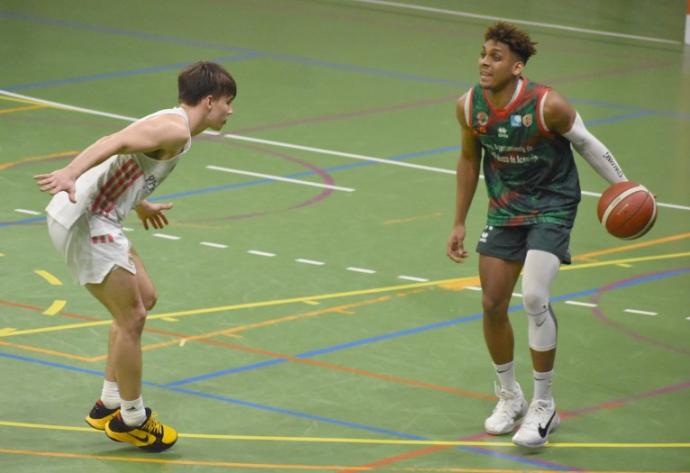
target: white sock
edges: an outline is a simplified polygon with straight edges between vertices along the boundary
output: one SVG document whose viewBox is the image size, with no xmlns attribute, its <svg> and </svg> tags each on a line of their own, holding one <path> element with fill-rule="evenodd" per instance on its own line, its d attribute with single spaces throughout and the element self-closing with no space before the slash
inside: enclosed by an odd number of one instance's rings
<svg viewBox="0 0 690 473">
<path fill-rule="evenodd" d="M 113 381 L 104 380 L 100 399 L 105 407 L 109 409 L 114 409 L 121 406 L 121 400 L 117 383 Z"/>
<path fill-rule="evenodd" d="M 125 424 L 133 427 L 142 425 L 146 419 L 146 414 L 142 397 L 130 401 L 122 399 L 120 414 Z"/>
<path fill-rule="evenodd" d="M 534 399 L 551 400 L 553 396 L 551 388 L 554 370 L 546 372 L 541 372 L 533 371 L 534 377 Z"/>
<path fill-rule="evenodd" d="M 504 364 L 499 365 L 494 363 L 496 371 L 501 387 L 510 391 L 516 391 L 516 382 L 514 366 L 514 361 L 509 362 Z"/>
</svg>

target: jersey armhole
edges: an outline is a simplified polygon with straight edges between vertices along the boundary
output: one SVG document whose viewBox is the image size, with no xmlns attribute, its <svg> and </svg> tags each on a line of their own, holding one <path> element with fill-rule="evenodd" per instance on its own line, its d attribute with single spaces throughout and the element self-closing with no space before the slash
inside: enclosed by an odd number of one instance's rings
<svg viewBox="0 0 690 473">
<path fill-rule="evenodd" d="M 465 98 L 464 108 L 465 122 L 468 128 L 471 130 L 473 129 L 472 124 L 472 104 L 473 88 L 470 88 L 466 94 L 466 100 Z"/>
<path fill-rule="evenodd" d="M 541 134 L 550 138 L 553 134 L 546 124 L 544 116 L 544 108 L 546 99 L 549 93 L 548 89 L 539 97 L 537 105 L 537 122 L 538 128 Z"/>
</svg>

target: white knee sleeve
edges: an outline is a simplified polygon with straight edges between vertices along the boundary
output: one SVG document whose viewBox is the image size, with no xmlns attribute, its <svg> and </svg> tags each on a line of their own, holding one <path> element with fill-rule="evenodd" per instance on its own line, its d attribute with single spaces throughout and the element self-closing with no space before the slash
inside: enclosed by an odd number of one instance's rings
<svg viewBox="0 0 690 473">
<path fill-rule="evenodd" d="M 560 264 L 558 257 L 551 253 L 539 250 L 529 250 L 525 262 L 522 280 L 523 304 L 528 316 L 528 339 L 530 348 L 536 351 L 548 351 L 556 348 L 557 334 L 557 323 L 549 302 L 551 285 L 558 271 Z"/>
<path fill-rule="evenodd" d="M 542 352 L 551 350 L 556 347 L 557 339 L 557 322 L 549 304 L 546 311 L 539 315 L 528 314 L 528 339 L 530 348 L 536 351 Z"/>
</svg>

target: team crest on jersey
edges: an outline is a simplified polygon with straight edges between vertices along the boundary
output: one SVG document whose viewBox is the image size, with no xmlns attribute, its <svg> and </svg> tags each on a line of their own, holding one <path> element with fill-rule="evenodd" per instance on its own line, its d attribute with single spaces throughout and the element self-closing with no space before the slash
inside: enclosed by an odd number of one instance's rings
<svg viewBox="0 0 690 473">
<path fill-rule="evenodd" d="M 489 117 L 487 113 L 482 111 L 483 112 L 478 112 L 476 116 L 477 121 L 480 126 L 486 126 L 489 120 Z"/>
<path fill-rule="evenodd" d="M 524 118 L 519 115 L 511 115 L 510 118 L 510 123 L 511 127 L 521 127 L 522 125 L 522 119 Z"/>
<path fill-rule="evenodd" d="M 526 127 L 528 127 L 532 125 L 533 121 L 533 117 L 531 113 L 527 113 L 529 114 L 525 114 L 522 118 L 522 124 Z"/>
</svg>

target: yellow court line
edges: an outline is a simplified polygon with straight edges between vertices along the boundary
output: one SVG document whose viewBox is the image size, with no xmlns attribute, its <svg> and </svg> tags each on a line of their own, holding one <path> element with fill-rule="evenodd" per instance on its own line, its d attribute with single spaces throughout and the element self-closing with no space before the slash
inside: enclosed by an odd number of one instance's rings
<svg viewBox="0 0 690 473">
<path fill-rule="evenodd" d="M 423 287 L 446 285 L 452 283 L 466 282 L 471 285 L 479 281 L 478 275 L 464 278 L 455 278 L 393 286 L 318 295 L 238 304 L 163 313 L 147 316 L 149 320 L 171 317 L 181 317 L 214 313 L 275 306 L 302 302 L 309 299 L 314 301 L 364 295 L 395 291 Z M 630 258 L 608 261 L 567 266 L 560 270 L 565 271 L 623 264 L 690 257 L 690 252 L 676 253 L 634 258 Z M 112 323 L 109 319 L 97 321 L 60 325 L 24 330 L 19 330 L 9 333 L 0 333 L 0 337 L 6 337 L 59 331 L 108 325 Z"/>
<path fill-rule="evenodd" d="M 26 351 L 45 354 L 47 355 L 61 357 L 80 361 L 85 362 L 91 362 L 90 358 L 63 352 L 43 348 L 20 344 L 13 343 L 2 340 L 0 340 L 0 346 L 5 346 L 14 348 Z M 5 329 L 9 331 L 10 334 L 13 329 Z"/>
<path fill-rule="evenodd" d="M 3 100 L 11 102 L 29 104 L 39 104 L 49 106 L 46 104 L 42 104 L 38 102 L 26 99 L 25 99 L 10 97 L 0 94 L 0 100 Z"/>
<path fill-rule="evenodd" d="M 64 300 L 57 299 L 53 301 L 53 303 L 41 314 L 49 316 L 53 316 L 60 312 L 65 306 L 67 302 L 68 301 Z"/>
<path fill-rule="evenodd" d="M 225 434 L 179 433 L 180 438 L 212 440 L 269 442 L 303 443 L 324 444 L 322 443 L 337 444 L 401 445 L 414 446 L 463 446 L 486 447 L 515 447 L 514 443 L 507 441 L 467 441 L 445 440 L 417 440 L 395 439 L 357 438 L 325 437 L 290 436 L 272 436 Z M 604 448 L 608 449 L 615 448 L 690 448 L 690 442 L 550 442 L 546 447 L 553 448 Z M 5 421 L 0 421 L 0 427 L 26 428 L 42 430 L 98 433 L 103 433 L 88 427 Z"/>
<path fill-rule="evenodd" d="M 20 164 L 35 161 L 39 161 L 62 157 L 78 155 L 79 151 L 63 151 L 44 155 L 32 156 L 19 160 L 6 163 L 0 163 L 0 171 L 5 170 Z"/>
<path fill-rule="evenodd" d="M 616 260 L 590 263 L 566 266 L 561 268 L 560 271 L 564 271 L 582 269 L 605 266 L 625 264 L 652 261 L 690 257 L 690 252 L 683 252 L 679 253 L 632 258 L 629 258 Z"/>
<path fill-rule="evenodd" d="M 57 277 L 53 275 L 49 272 L 45 270 L 34 270 L 34 274 L 35 273 L 47 281 L 50 285 L 59 286 L 63 285 L 63 284 Z"/>
<path fill-rule="evenodd" d="M 47 105 L 39 104 L 34 104 L 32 105 L 27 105 L 19 107 L 16 107 L 4 109 L 0 109 L 0 114 L 13 113 L 38 109 L 43 109 L 49 107 Z"/>
<path fill-rule="evenodd" d="M 651 240 L 621 246 L 602 250 L 595 251 L 574 256 L 571 260 L 575 261 L 613 253 L 623 252 L 670 242 L 683 239 L 690 238 L 690 232 L 687 232 Z"/>
</svg>

